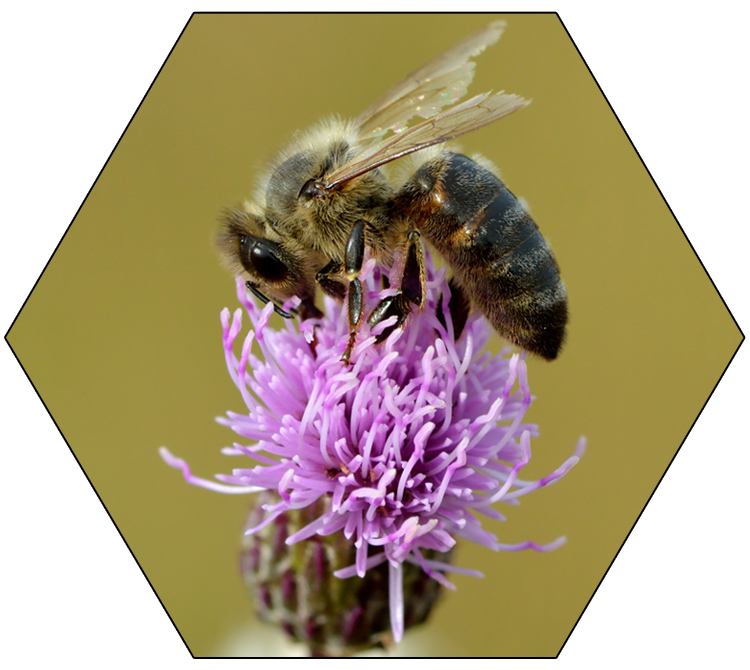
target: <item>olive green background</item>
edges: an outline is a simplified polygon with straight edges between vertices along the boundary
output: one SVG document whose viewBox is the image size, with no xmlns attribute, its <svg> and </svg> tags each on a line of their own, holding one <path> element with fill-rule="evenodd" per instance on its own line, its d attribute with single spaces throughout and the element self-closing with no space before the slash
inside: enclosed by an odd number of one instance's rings
<svg viewBox="0 0 750 670">
<path fill-rule="evenodd" d="M 219 454 L 235 435 L 212 421 L 227 410 L 242 411 L 243 404 L 226 371 L 221 346 L 220 309 L 237 307 L 233 280 L 220 268 L 212 242 L 218 212 L 250 195 L 257 171 L 290 134 L 331 113 L 354 117 L 405 74 L 496 17 L 487 15 L 194 15 L 7 338 L 194 655 L 227 654 L 227 638 L 258 626 L 237 570 L 239 535 L 250 499 L 190 487 L 156 455 L 163 444 L 203 476 L 229 471 L 238 462 Z M 480 152 L 498 164 L 511 190 L 528 201 L 534 217 L 555 250 L 570 296 L 571 320 L 567 344 L 558 362 L 530 361 L 531 390 L 538 397 L 528 416 L 542 428 L 524 479 L 546 475 L 567 459 L 581 433 L 589 438 L 586 457 L 557 485 L 524 498 L 519 508 L 501 508 L 510 520 L 487 525 L 505 542 L 548 542 L 564 533 L 569 542 L 553 554 L 497 553 L 462 542 L 458 564 L 485 572 L 483 581 L 460 576 L 422 633 L 407 634 L 406 653 L 482 656 L 554 656 L 559 650 L 740 341 L 738 331 L 556 15 L 509 15 L 505 36 L 480 57 L 471 93 L 502 89 L 533 99 L 532 106 L 459 140 L 465 153 Z M 264 653 L 250 644 L 243 653 Z"/>
</svg>

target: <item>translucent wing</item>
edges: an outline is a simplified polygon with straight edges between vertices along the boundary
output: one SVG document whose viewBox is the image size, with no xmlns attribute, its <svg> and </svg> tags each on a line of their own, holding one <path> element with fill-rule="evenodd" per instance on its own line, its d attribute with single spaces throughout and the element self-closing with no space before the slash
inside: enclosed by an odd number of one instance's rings
<svg viewBox="0 0 750 670">
<path fill-rule="evenodd" d="M 360 129 L 360 139 L 376 139 L 389 131 L 400 132 L 406 127 L 408 121 L 416 115 L 429 120 L 445 106 L 454 103 L 463 97 L 473 78 L 475 64 L 468 60 L 480 54 L 485 48 L 498 40 L 507 24 L 499 20 L 472 35 L 412 73 L 382 96 L 355 120 Z"/>
<path fill-rule="evenodd" d="M 431 118 L 386 139 L 368 148 L 353 159 L 327 175 L 323 183 L 326 190 L 398 158 L 435 144 L 449 140 L 487 125 L 527 105 L 529 102 L 514 94 L 497 93 L 493 95 L 489 92 L 475 96 L 440 113 Z"/>
</svg>

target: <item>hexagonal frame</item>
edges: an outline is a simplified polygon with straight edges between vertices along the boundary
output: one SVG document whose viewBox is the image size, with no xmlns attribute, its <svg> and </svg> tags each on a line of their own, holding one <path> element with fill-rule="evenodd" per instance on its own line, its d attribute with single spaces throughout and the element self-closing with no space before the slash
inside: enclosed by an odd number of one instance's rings
<svg viewBox="0 0 750 670">
<path fill-rule="evenodd" d="M 480 62 L 480 68 L 481 66 L 481 60 Z M 10 330 L 9 333 L 10 335 Z M 9 341 L 10 343 L 10 340 Z M 736 350 L 735 349 L 735 351 L 736 351 Z M 584 430 L 585 430 L 585 429 L 584 428 Z"/>
</svg>

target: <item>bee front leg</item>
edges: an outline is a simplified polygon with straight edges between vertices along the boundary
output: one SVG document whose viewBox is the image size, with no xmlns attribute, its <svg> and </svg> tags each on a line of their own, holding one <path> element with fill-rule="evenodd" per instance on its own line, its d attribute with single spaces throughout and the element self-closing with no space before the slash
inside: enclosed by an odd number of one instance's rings
<svg viewBox="0 0 750 670">
<path fill-rule="evenodd" d="M 358 277 L 364 261 L 365 245 L 365 222 L 360 220 L 353 227 L 347 242 L 345 257 L 345 274 L 349 281 L 348 294 L 348 318 L 350 331 L 348 344 L 341 360 L 347 365 L 351 364 L 350 359 L 363 313 L 363 299 L 362 286 Z"/>
<path fill-rule="evenodd" d="M 339 278 L 342 270 L 342 265 L 340 261 L 333 259 L 325 267 L 318 271 L 315 278 L 317 283 L 326 294 L 337 299 L 342 302 L 346 297 L 346 287 Z"/>
<path fill-rule="evenodd" d="M 407 249 L 398 292 L 394 295 L 383 299 L 375 308 L 368 318 L 368 324 L 373 327 L 392 316 L 396 316 L 396 323 L 382 331 L 376 339 L 377 344 L 383 341 L 396 329 L 402 326 L 411 310 L 411 305 L 422 307 L 426 290 L 426 275 L 424 253 L 418 231 L 410 230 L 407 235 Z"/>
</svg>

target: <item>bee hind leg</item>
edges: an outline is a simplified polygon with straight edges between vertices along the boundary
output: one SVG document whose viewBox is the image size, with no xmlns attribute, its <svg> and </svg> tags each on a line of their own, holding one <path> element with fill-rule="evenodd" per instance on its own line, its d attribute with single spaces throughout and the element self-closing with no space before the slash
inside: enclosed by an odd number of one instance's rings
<svg viewBox="0 0 750 670">
<path fill-rule="evenodd" d="M 471 308 L 471 301 L 466 293 L 456 281 L 454 276 L 448 282 L 450 290 L 450 296 L 448 309 L 450 314 L 453 328 L 453 335 L 454 341 L 458 341 L 466 325 Z M 438 304 L 437 317 L 444 328 L 447 328 L 444 314 L 442 310 L 443 298 L 441 294 Z"/>
<path fill-rule="evenodd" d="M 408 244 L 398 292 L 394 295 L 385 298 L 377 305 L 368 318 L 368 324 L 373 327 L 391 317 L 396 315 L 396 323 L 386 328 L 377 336 L 376 343 L 382 342 L 396 329 L 402 326 L 411 310 L 411 304 L 420 308 L 423 304 L 425 292 L 426 275 L 424 253 L 418 232 L 412 230 L 407 233 Z"/>
</svg>

